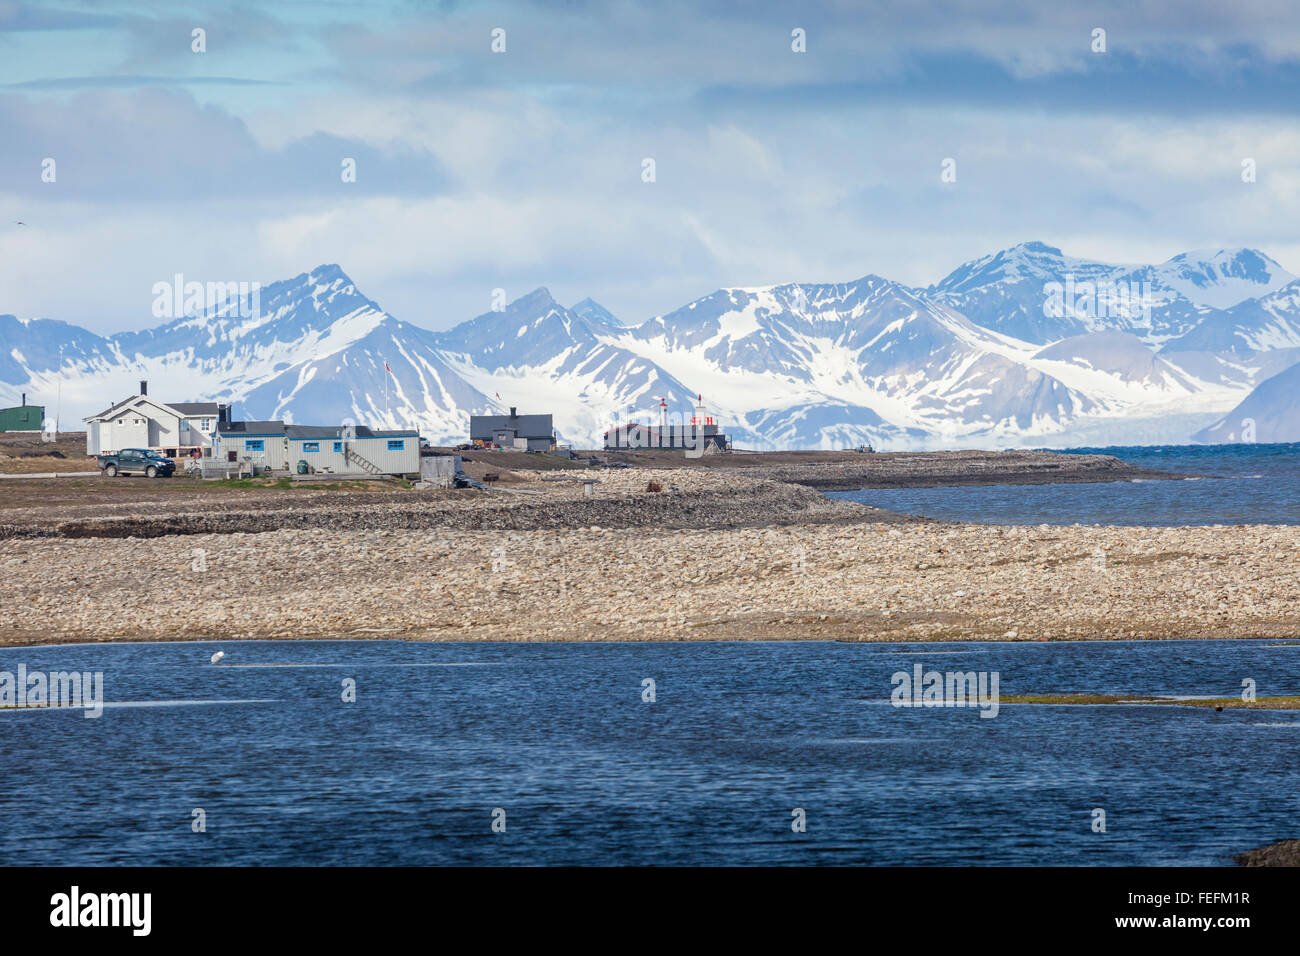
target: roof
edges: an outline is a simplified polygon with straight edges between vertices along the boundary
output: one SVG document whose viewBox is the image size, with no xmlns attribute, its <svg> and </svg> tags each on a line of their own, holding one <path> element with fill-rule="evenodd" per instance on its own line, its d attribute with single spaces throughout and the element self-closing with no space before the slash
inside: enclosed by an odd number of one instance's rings
<svg viewBox="0 0 1300 956">
<path fill-rule="evenodd" d="M 146 395 L 135 394 L 116 402 L 101 412 L 83 419 L 87 422 L 107 418 L 123 406 L 140 399 L 158 408 L 170 408 L 163 403 Z"/>
<path fill-rule="evenodd" d="M 82 419 L 87 422 L 108 418 L 123 406 L 137 400 L 142 400 L 157 408 L 170 410 L 183 417 L 192 416 L 202 416 L 219 417 L 219 409 L 224 406 L 214 402 L 186 403 L 174 403 L 162 402 L 150 396 L 136 394 L 120 400 L 99 413 Z"/>
<path fill-rule="evenodd" d="M 490 439 L 494 430 L 510 429 L 516 431 L 523 438 L 551 439 L 553 430 L 553 417 L 550 413 L 543 415 L 470 415 L 470 438 Z"/>
<path fill-rule="evenodd" d="M 286 433 L 286 424 L 282 421 L 237 421 L 219 423 L 215 433 L 222 435 L 230 435 L 237 436 L 242 434 L 259 435 L 271 434 L 280 435 Z"/>
<path fill-rule="evenodd" d="M 340 439 L 346 437 L 345 432 L 356 438 L 416 438 L 419 433 L 415 430 L 401 430 L 373 429 L 366 426 L 355 426 L 335 425 L 327 426 L 286 424 L 282 420 L 267 421 L 240 421 L 219 423 L 216 430 L 217 435 L 236 437 L 243 435 L 282 435 L 292 440 Z"/>
<path fill-rule="evenodd" d="M 360 438 L 418 437 L 418 432 L 414 430 L 378 430 L 363 426 L 346 426 L 342 425 L 330 426 L 296 425 L 285 425 L 286 436 L 291 440 L 334 439 L 344 438 L 348 429 L 351 437 Z"/>
<path fill-rule="evenodd" d="M 194 403 L 165 403 L 170 407 L 186 416 L 205 416 L 216 417 L 223 405 L 215 402 L 198 402 Z"/>
</svg>

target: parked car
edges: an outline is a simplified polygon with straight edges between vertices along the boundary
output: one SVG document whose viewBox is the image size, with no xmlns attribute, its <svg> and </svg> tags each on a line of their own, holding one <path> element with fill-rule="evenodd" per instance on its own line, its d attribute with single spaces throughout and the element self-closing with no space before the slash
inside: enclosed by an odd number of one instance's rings
<svg viewBox="0 0 1300 956">
<path fill-rule="evenodd" d="M 112 455 L 97 455 L 97 462 L 106 477 L 115 477 L 119 475 L 142 474 L 150 478 L 161 477 L 169 477 L 175 473 L 175 463 L 170 459 L 152 450 L 127 448 Z"/>
</svg>

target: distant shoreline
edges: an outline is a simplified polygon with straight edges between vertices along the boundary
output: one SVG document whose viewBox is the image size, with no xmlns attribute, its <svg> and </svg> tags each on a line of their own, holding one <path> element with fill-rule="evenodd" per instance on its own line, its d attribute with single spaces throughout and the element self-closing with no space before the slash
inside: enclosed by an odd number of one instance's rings
<svg viewBox="0 0 1300 956">
<path fill-rule="evenodd" d="M 681 452 L 649 451 L 597 453 L 612 461 L 622 461 L 637 467 L 696 469 L 734 473 L 829 491 L 958 486 L 1023 485 L 1128 481 L 1136 479 L 1179 480 L 1190 476 L 1133 466 L 1112 455 L 1039 451 L 1002 451 L 957 450 L 926 452 L 896 452 L 806 451 L 739 453 L 685 459 Z"/>
</svg>

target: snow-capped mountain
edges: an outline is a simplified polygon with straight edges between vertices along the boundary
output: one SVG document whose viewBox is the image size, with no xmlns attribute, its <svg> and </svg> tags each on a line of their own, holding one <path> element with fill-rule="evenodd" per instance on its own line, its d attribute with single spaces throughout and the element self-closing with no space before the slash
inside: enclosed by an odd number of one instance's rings
<svg viewBox="0 0 1300 956">
<path fill-rule="evenodd" d="M 1296 364 L 1261 383 L 1239 404 L 1220 420 L 1195 435 L 1197 441 L 1209 443 L 1238 442 L 1292 442 L 1300 440 L 1300 364 Z"/>
<path fill-rule="evenodd" d="M 1273 260 L 1255 249 L 1233 249 L 1180 254 L 1160 265 L 1132 266 L 1115 265 L 1067 256 L 1058 249 L 1040 242 L 1028 242 L 966 263 L 926 290 L 928 295 L 969 317 L 976 324 L 1040 345 L 1099 330 L 1133 333 L 1148 344 L 1159 345 L 1184 335 L 1233 306 L 1276 291 L 1296 279 Z"/>
<path fill-rule="evenodd" d="M 150 394 L 165 401 L 211 400 L 236 402 L 236 414 L 255 419 L 279 418 L 310 423 L 350 421 L 465 433 L 470 412 L 493 405 L 446 367 L 430 342 L 432 333 L 398 321 L 361 293 L 337 265 L 323 265 L 311 272 L 261 288 L 258 302 L 227 300 L 202 315 L 187 315 L 146 331 L 123 333 L 102 339 L 76 327 L 41 321 L 22 323 L 0 316 L 7 362 L 0 366 L 0 389 L 12 394 L 21 385 L 52 407 L 59 395 L 64 427 L 133 393 L 142 379 L 150 382 Z M 55 337 L 63 344 L 61 373 Z"/>
<path fill-rule="evenodd" d="M 1252 249 L 1184 254 L 1157 266 L 1115 266 L 1072 258 L 1042 243 L 1027 243 L 966 264 L 929 289 L 910 288 L 871 274 L 851 282 L 722 289 L 639 325 L 627 325 L 590 298 L 564 308 L 545 288 L 437 334 L 398 319 L 365 296 L 338 266 L 328 264 L 246 295 L 142 331 L 103 337 L 61 322 L 0 316 L 0 405 L 15 402 L 23 390 L 32 402 L 60 407 L 63 429 L 133 392 L 142 378 L 161 400 L 231 400 L 239 417 L 414 427 L 435 443 L 465 440 L 470 413 L 519 409 L 552 413 L 562 439 L 592 447 L 615 421 L 657 422 L 661 400 L 673 415 L 689 414 L 698 394 L 738 445 L 752 447 L 839 447 L 867 442 L 886 448 L 1043 446 L 1187 440 L 1196 432 L 1221 441 L 1216 425 L 1264 382 L 1300 362 L 1300 281 Z M 1061 309 L 1043 308 L 1054 295 Z"/>
<path fill-rule="evenodd" d="M 748 442 L 819 447 L 871 441 L 912 444 L 916 436 L 958 436 L 979 432 L 989 441 L 1036 429 L 1045 421 L 1076 415 L 1092 407 L 1091 397 L 1028 365 L 1029 350 L 1023 344 L 975 325 L 961 315 L 878 276 L 866 276 L 852 283 L 722 290 L 632 330 L 624 338 L 628 348 L 702 386 L 734 431 Z"/>
<path fill-rule="evenodd" d="M 1171 290 L 1199 306 L 1225 309 L 1251 298 L 1257 298 L 1284 286 L 1296 279 L 1275 261 L 1260 251 L 1251 249 L 1221 249 L 1181 253 L 1159 266 L 1145 267 L 1142 271 L 1151 277 L 1152 284 L 1161 290 Z"/>
<path fill-rule="evenodd" d="M 1238 303 L 1228 309 L 1212 312 L 1198 325 L 1177 338 L 1165 343 L 1163 350 L 1168 352 L 1201 351 L 1246 353 L 1300 347 L 1300 280 L 1295 280 L 1268 294 Z"/>
<path fill-rule="evenodd" d="M 1080 368 L 1095 370 L 1112 375 L 1128 383 L 1162 389 L 1184 389 L 1190 392 L 1196 389 L 1194 377 L 1154 353 L 1136 336 L 1130 333 L 1108 331 L 1070 337 L 1062 340 L 1035 353 L 1035 359 L 1042 361 L 1060 361 Z"/>
</svg>

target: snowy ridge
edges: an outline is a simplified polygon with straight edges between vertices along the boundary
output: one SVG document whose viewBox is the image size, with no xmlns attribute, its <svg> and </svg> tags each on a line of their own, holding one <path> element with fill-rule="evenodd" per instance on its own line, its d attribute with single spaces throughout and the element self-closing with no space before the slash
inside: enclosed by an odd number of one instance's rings
<svg viewBox="0 0 1300 956">
<path fill-rule="evenodd" d="M 1248 248 L 1187 253 L 1155 266 L 1118 266 L 1070 257 L 1043 243 L 1027 243 L 968 262 L 928 289 L 915 289 L 873 274 L 848 282 L 721 289 L 639 325 L 627 325 L 590 298 L 565 308 L 542 287 L 504 306 L 437 333 L 400 321 L 364 295 L 336 264 L 263 287 L 257 311 L 249 301 L 228 301 L 203 314 L 181 316 L 148 330 L 103 337 L 60 322 L 0 315 L 0 403 L 16 402 L 19 391 L 50 408 L 61 384 L 63 428 L 134 392 L 141 378 L 160 399 L 233 401 L 237 417 L 413 427 L 435 443 L 464 441 L 470 414 L 507 409 L 553 413 L 560 438 L 590 448 L 615 421 L 657 421 L 661 399 L 674 414 L 687 414 L 698 393 L 741 447 L 840 447 L 868 442 L 887 448 L 1057 446 L 1088 442 L 1225 440 L 1229 430 L 1214 430 L 1261 385 L 1300 362 L 1300 282 L 1263 254 Z M 1057 315 L 1044 306 L 1055 282 L 1070 291 Z M 1275 382 L 1252 406 L 1256 412 L 1283 392 Z"/>
</svg>

